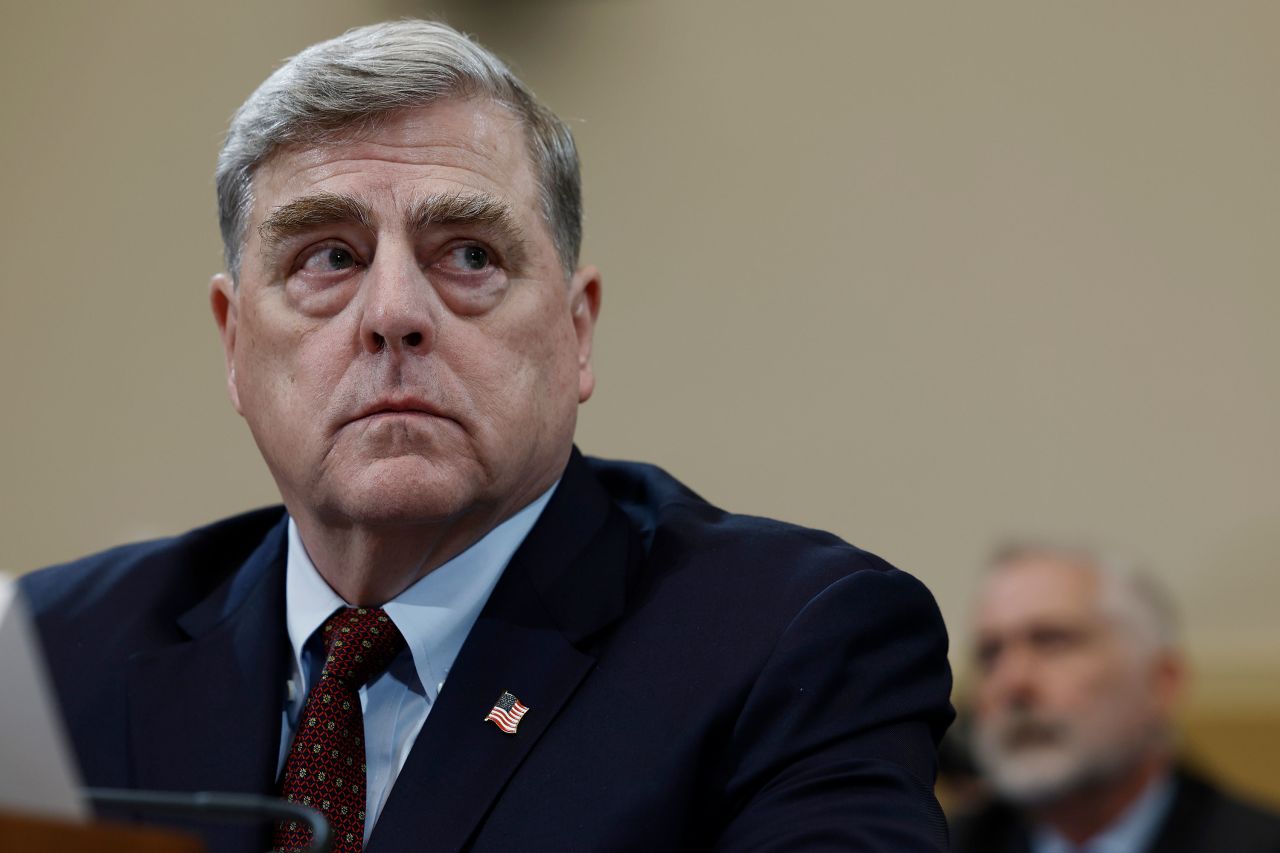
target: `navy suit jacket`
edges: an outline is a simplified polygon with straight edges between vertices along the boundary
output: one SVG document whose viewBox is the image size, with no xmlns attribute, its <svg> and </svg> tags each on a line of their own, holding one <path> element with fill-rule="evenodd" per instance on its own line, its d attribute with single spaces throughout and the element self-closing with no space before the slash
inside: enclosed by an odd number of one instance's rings
<svg viewBox="0 0 1280 853">
<path fill-rule="evenodd" d="M 946 851 L 946 826 L 932 793 L 936 744 L 951 717 L 945 631 L 934 600 L 920 582 L 828 534 L 718 510 L 653 466 L 584 460 L 575 450 L 558 489 L 504 573 L 475 624 L 391 792 L 367 847 L 368 852 L 784 850 Z M 289 656 L 284 614 L 285 515 L 279 506 L 232 518 L 172 539 L 120 548 L 22 578 L 87 785 L 273 793 Z M 192 824 L 216 851 L 261 851 L 268 845 L 265 829 L 249 826 Z M 483 718 L 504 690 L 530 708 L 515 735 L 505 734 Z"/>
<path fill-rule="evenodd" d="M 1174 798 L 1148 849 L 1132 853 L 1280 853 L 1280 815 L 1237 799 L 1192 770 L 1182 766 L 1175 774 Z M 1002 801 L 994 801 L 973 814 L 959 817 L 954 827 L 953 846 L 954 853 L 1031 853 L 1031 827 L 1015 807 Z"/>
</svg>

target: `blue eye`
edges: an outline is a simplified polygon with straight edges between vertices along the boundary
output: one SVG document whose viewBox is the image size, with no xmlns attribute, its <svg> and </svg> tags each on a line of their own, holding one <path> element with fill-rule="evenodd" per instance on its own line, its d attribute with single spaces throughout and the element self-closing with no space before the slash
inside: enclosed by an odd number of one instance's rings
<svg viewBox="0 0 1280 853">
<path fill-rule="evenodd" d="M 328 262 L 332 269 L 344 269 L 354 265 L 354 259 L 350 252 L 344 249 L 335 247 L 331 249 L 326 253 Z"/>
<path fill-rule="evenodd" d="M 450 255 L 453 262 L 459 269 L 475 272 L 481 271 L 491 266 L 491 260 L 489 252 L 481 246 L 469 245 L 455 248 L 450 251 Z"/>
<path fill-rule="evenodd" d="M 306 258 L 303 264 L 303 268 L 313 272 L 326 272 L 347 270 L 355 266 L 355 257 L 349 249 L 341 246 L 329 246 L 321 248 Z"/>
</svg>

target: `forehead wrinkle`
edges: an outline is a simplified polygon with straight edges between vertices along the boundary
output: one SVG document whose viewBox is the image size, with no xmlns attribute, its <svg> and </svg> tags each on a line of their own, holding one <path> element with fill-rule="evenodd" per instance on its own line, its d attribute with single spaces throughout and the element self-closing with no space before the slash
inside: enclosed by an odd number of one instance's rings
<svg viewBox="0 0 1280 853">
<path fill-rule="evenodd" d="M 375 217 L 371 208 L 358 198 L 323 191 L 301 196 L 273 209 L 257 229 L 265 247 L 270 248 L 291 236 L 321 225 L 346 222 L 357 224 L 373 231 Z"/>
</svg>

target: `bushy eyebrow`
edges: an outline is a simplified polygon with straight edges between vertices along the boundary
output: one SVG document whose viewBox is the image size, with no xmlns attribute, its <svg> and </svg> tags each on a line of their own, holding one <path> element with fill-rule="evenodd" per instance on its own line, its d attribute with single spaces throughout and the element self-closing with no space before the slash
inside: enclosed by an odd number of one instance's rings
<svg viewBox="0 0 1280 853">
<path fill-rule="evenodd" d="M 270 250 L 289 238 L 319 226 L 341 223 L 349 223 L 372 229 L 375 218 L 370 208 L 359 200 L 348 196 L 325 192 L 321 192 L 300 197 L 274 209 L 257 229 L 266 250 Z"/>
<path fill-rule="evenodd" d="M 499 240 L 508 268 L 521 268 L 526 262 L 526 240 L 514 214 L 506 203 L 487 194 L 459 192 L 433 195 L 415 202 L 406 215 L 406 226 L 411 232 L 420 233 L 433 226 L 460 227 L 479 226 Z M 360 199 L 328 192 L 320 192 L 299 197 L 274 209 L 258 228 L 264 250 L 269 252 L 290 238 L 321 226 L 348 223 L 375 231 L 376 216 L 370 207 Z"/>
<path fill-rule="evenodd" d="M 415 232 L 422 232 L 433 226 L 461 227 L 472 226 L 481 228 L 498 239 L 506 256 L 505 260 L 509 268 L 522 268 L 526 261 L 526 240 L 513 212 L 505 202 L 484 193 L 457 192 L 430 196 L 415 203 L 408 213 L 406 225 Z"/>
</svg>

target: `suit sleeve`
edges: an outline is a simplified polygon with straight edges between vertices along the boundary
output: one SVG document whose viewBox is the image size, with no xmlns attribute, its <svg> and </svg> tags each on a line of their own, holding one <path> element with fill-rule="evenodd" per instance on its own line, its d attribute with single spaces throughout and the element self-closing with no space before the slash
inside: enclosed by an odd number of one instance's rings
<svg viewBox="0 0 1280 853">
<path fill-rule="evenodd" d="M 838 580 L 808 602 L 784 632 L 757 679 L 733 729 L 731 752 L 737 759 L 727 784 L 727 818 L 715 849 L 727 853 L 751 851 L 947 851 L 946 822 L 933 794 L 937 742 L 952 718 L 946 632 L 934 600 L 924 586 L 905 573 L 890 569 L 857 571 Z"/>
</svg>

